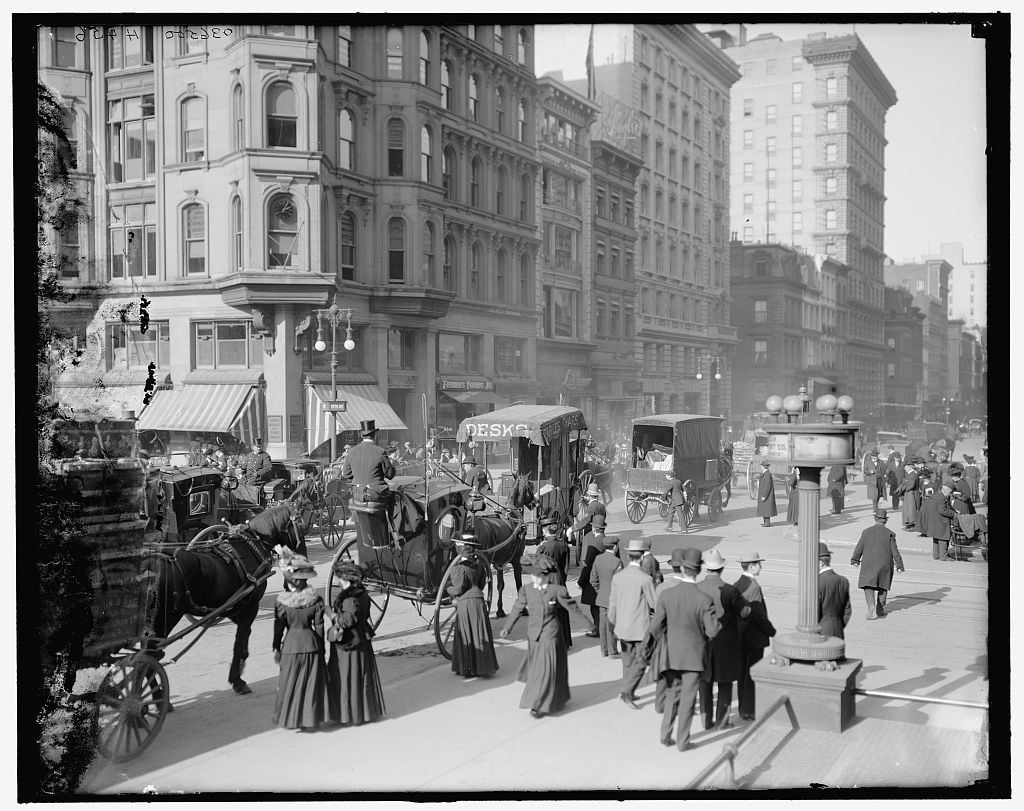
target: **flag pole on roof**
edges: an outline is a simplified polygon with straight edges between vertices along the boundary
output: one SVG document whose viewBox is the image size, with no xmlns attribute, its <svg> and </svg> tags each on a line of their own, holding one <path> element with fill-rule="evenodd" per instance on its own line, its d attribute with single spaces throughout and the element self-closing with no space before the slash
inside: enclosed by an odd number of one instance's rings
<svg viewBox="0 0 1024 811">
<path fill-rule="evenodd" d="M 594 63 L 594 26 L 592 23 L 590 31 L 588 48 L 586 58 L 586 70 L 588 91 L 587 96 L 588 100 L 594 100 L 596 96 L 596 81 Z"/>
</svg>

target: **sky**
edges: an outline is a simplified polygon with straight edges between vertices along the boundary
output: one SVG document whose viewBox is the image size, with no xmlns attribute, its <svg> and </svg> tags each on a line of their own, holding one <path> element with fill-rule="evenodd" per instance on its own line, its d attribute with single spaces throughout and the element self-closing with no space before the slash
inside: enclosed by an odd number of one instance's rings
<svg viewBox="0 0 1024 811">
<path fill-rule="evenodd" d="M 748 25 L 748 39 L 770 32 L 790 41 L 821 30 L 831 36 L 856 32 L 895 90 L 898 100 L 886 116 L 885 185 L 886 194 L 884 247 L 886 254 L 899 262 L 938 253 L 940 243 L 963 242 L 966 262 L 986 260 L 986 200 L 984 40 L 971 39 L 969 26 L 900 24 L 760 24 Z M 538 76 L 560 69 L 565 80 L 584 78 L 590 25 L 535 25 L 535 71 Z M 622 60 L 622 36 L 615 25 L 595 25 L 594 49 L 596 65 Z"/>
</svg>

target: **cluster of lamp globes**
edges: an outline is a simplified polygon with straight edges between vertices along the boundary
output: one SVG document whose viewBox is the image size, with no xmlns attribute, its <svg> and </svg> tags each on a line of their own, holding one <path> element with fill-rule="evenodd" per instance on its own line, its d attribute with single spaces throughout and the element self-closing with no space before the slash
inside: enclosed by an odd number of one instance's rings
<svg viewBox="0 0 1024 811">
<path fill-rule="evenodd" d="M 801 394 L 783 397 L 776 395 L 770 396 L 765 402 L 766 410 L 777 416 L 785 410 L 788 417 L 803 413 L 805 404 L 810 400 L 805 391 Z M 854 402 L 853 398 L 847 395 L 837 397 L 829 393 L 818 398 L 815 402 L 815 407 L 819 414 L 827 416 L 842 415 L 843 422 L 847 420 L 849 413 L 853 410 Z"/>
<path fill-rule="evenodd" d="M 344 349 L 348 351 L 353 351 L 356 345 L 353 339 L 349 335 L 346 339 L 343 344 Z M 326 348 L 326 344 L 322 337 L 318 337 L 314 344 L 315 351 L 324 351 Z"/>
</svg>

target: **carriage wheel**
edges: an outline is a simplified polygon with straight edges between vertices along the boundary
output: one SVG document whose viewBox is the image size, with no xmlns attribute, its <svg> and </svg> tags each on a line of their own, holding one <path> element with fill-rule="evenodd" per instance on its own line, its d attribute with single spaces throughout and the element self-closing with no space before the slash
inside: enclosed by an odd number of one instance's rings
<svg viewBox="0 0 1024 811">
<path fill-rule="evenodd" d="M 687 479 L 682 486 L 682 491 L 684 499 L 684 503 L 682 506 L 685 527 L 689 527 L 698 514 L 698 500 L 699 496 L 697 488 L 692 480 Z"/>
<path fill-rule="evenodd" d="M 708 518 L 709 522 L 713 523 L 718 520 L 722 513 L 723 505 L 721 486 L 711 491 L 709 495 L 707 504 L 708 510 Z"/>
<path fill-rule="evenodd" d="M 448 660 L 452 659 L 456 613 L 455 601 L 449 596 L 447 591 L 453 570 L 460 558 L 456 556 L 446 570 L 437 593 L 432 621 L 435 637 L 439 652 Z M 485 588 L 486 611 L 489 619 L 493 598 L 494 580 L 489 559 L 482 555 L 486 563 L 487 581 Z"/>
<path fill-rule="evenodd" d="M 348 510 L 344 501 L 339 495 L 331 494 L 325 498 L 319 514 L 319 531 L 322 544 L 328 549 L 333 549 L 338 546 L 346 530 L 349 516 Z"/>
<path fill-rule="evenodd" d="M 754 474 L 755 470 L 753 458 L 747 463 L 747 487 L 749 496 L 751 500 L 756 500 L 758 490 Z"/>
<path fill-rule="evenodd" d="M 98 747 L 103 756 L 116 763 L 128 761 L 138 756 L 152 741 L 162 728 L 170 703 L 168 678 L 162 665 L 153 658 L 143 655 L 133 655 L 116 663 L 102 681 L 97 695 L 99 711 L 99 732 Z"/>
<path fill-rule="evenodd" d="M 646 499 L 642 492 L 626 490 L 624 496 L 626 513 L 631 523 L 636 524 L 642 521 L 646 515 L 647 507 Z"/>
<path fill-rule="evenodd" d="M 658 501 L 658 513 L 660 518 L 668 520 L 672 509 L 670 502 L 664 498 Z"/>
<path fill-rule="evenodd" d="M 340 590 L 340 586 L 334 573 L 334 567 L 338 562 L 360 564 L 358 544 L 358 539 L 354 538 L 340 548 L 333 557 L 324 590 L 324 597 L 326 606 L 333 611 L 334 600 Z M 390 598 L 390 589 L 388 584 L 372 578 L 368 577 L 364 580 L 363 585 L 370 599 L 369 623 L 374 632 L 379 627 L 386 612 Z"/>
</svg>

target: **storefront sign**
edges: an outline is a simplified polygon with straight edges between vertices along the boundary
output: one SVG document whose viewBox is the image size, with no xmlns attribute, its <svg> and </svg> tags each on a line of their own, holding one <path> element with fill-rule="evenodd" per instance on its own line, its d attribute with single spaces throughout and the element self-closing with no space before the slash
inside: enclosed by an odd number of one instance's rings
<svg viewBox="0 0 1024 811">
<path fill-rule="evenodd" d="M 580 374 L 580 370 L 573 368 L 567 369 L 563 384 L 565 388 L 571 391 L 589 388 L 593 379 L 589 377 L 584 377 Z"/>
<path fill-rule="evenodd" d="M 471 436 L 475 436 L 483 438 L 510 438 L 523 435 L 530 427 L 524 423 L 517 424 L 505 423 L 469 423 L 465 425 L 467 433 Z"/>
<path fill-rule="evenodd" d="M 280 443 L 284 442 L 283 433 L 284 420 L 282 415 L 267 415 L 267 426 L 268 432 L 267 439 L 268 443 Z"/>
<path fill-rule="evenodd" d="M 483 379 L 463 380 L 454 380 L 446 379 L 440 381 L 440 388 L 444 391 L 464 391 L 468 390 L 491 391 L 495 390 L 493 381 Z"/>
</svg>

